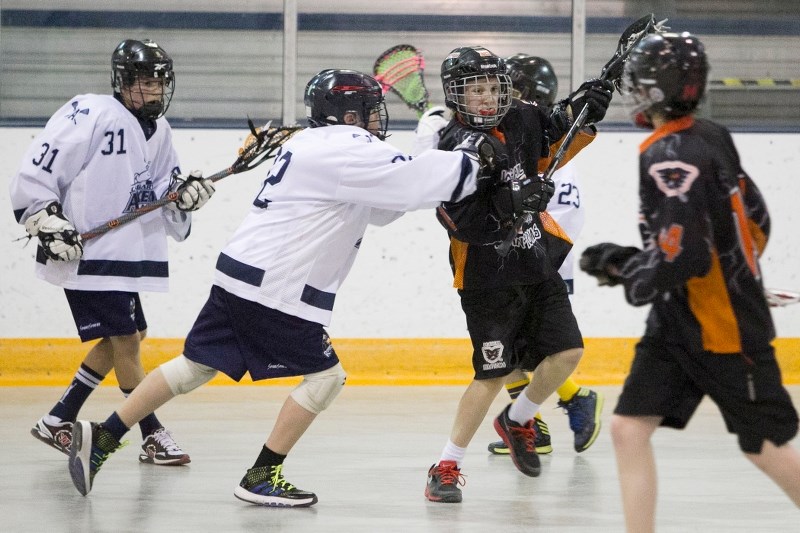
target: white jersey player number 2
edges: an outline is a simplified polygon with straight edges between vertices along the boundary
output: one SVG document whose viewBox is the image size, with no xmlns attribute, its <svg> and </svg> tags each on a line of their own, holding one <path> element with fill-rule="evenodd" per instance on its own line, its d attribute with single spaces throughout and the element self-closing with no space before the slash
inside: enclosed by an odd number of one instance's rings
<svg viewBox="0 0 800 533">
<path fill-rule="evenodd" d="M 267 177 L 261 190 L 254 201 L 254 206 L 261 208 L 267 208 L 270 201 L 265 195 L 268 187 L 279 183 L 282 179 L 291 161 L 292 156 L 292 152 L 286 151 L 278 157 L 273 165 L 270 169 Z"/>
</svg>

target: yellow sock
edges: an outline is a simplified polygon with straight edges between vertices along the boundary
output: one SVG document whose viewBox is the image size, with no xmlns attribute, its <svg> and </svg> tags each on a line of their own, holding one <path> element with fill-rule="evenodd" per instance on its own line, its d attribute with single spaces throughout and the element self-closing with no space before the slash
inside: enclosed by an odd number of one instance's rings
<svg viewBox="0 0 800 533">
<path fill-rule="evenodd" d="M 531 381 L 527 375 L 525 377 L 517 381 L 510 383 L 505 384 L 505 387 L 512 399 L 516 399 L 519 395 Z"/>
<path fill-rule="evenodd" d="M 568 378 L 556 391 L 560 399 L 565 402 L 569 401 L 579 390 L 581 387 L 570 378 Z"/>
</svg>

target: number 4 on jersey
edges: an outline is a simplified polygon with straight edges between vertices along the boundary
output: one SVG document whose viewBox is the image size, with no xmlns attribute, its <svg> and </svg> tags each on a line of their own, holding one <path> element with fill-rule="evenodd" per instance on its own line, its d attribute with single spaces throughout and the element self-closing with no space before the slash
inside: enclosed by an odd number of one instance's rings
<svg viewBox="0 0 800 533">
<path fill-rule="evenodd" d="M 658 241 L 658 245 L 664 256 L 665 261 L 672 263 L 683 251 L 682 240 L 684 232 L 684 226 L 677 224 L 672 224 L 669 228 L 660 230 Z"/>
</svg>

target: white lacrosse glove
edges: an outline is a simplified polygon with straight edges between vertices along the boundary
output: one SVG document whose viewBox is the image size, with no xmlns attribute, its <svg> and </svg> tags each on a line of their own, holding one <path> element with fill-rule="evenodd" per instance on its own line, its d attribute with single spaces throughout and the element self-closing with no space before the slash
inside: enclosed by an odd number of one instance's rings
<svg viewBox="0 0 800 533">
<path fill-rule="evenodd" d="M 172 189 L 177 195 L 174 205 L 179 211 L 187 212 L 199 210 L 211 197 L 215 193 L 215 188 L 211 180 L 202 178 L 202 172 L 198 170 L 192 170 L 188 176 L 180 175 L 174 176 Z"/>
<path fill-rule="evenodd" d="M 63 214 L 62 206 L 58 202 L 54 201 L 25 220 L 25 228 L 30 237 L 38 237 L 45 255 L 50 259 L 56 261 L 70 261 L 79 259 L 82 255 L 83 249 L 82 240 L 80 234 Z"/>
</svg>

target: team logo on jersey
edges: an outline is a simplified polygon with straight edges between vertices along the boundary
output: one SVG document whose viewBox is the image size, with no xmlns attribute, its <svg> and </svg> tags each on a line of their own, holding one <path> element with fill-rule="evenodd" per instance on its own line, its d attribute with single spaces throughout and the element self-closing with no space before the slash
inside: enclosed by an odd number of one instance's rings
<svg viewBox="0 0 800 533">
<path fill-rule="evenodd" d="M 521 163 L 517 163 L 514 167 L 506 170 L 502 170 L 501 173 L 500 180 L 503 182 L 507 182 L 513 179 L 522 180 L 527 176 L 522 168 Z"/>
<path fill-rule="evenodd" d="M 515 237 L 512 243 L 512 247 L 516 248 L 531 249 L 535 247 L 542 236 L 541 230 L 535 222 L 522 233 Z"/>
<path fill-rule="evenodd" d="M 142 172 L 134 173 L 134 182 L 131 187 L 129 200 L 123 212 L 126 213 L 134 211 L 157 200 L 157 198 L 152 178 L 150 175 L 150 162 L 147 162 L 145 169 Z"/>
<path fill-rule="evenodd" d="M 678 197 L 683 199 L 684 194 L 688 192 L 694 182 L 699 175 L 699 168 L 681 161 L 664 161 L 650 166 L 648 170 L 649 175 L 653 178 L 657 186 L 662 193 L 669 197 Z"/>
<path fill-rule="evenodd" d="M 67 118 L 77 125 L 77 115 L 88 115 L 90 111 L 89 112 L 89 108 L 80 109 L 77 100 L 71 103 L 73 110 L 71 114 L 66 115 L 66 119 Z"/>
<path fill-rule="evenodd" d="M 506 363 L 502 358 L 504 350 L 504 344 L 500 341 L 489 341 L 483 343 L 481 348 L 482 354 L 486 363 L 482 365 L 483 370 L 489 370 L 501 368 L 506 368 Z"/>
</svg>

